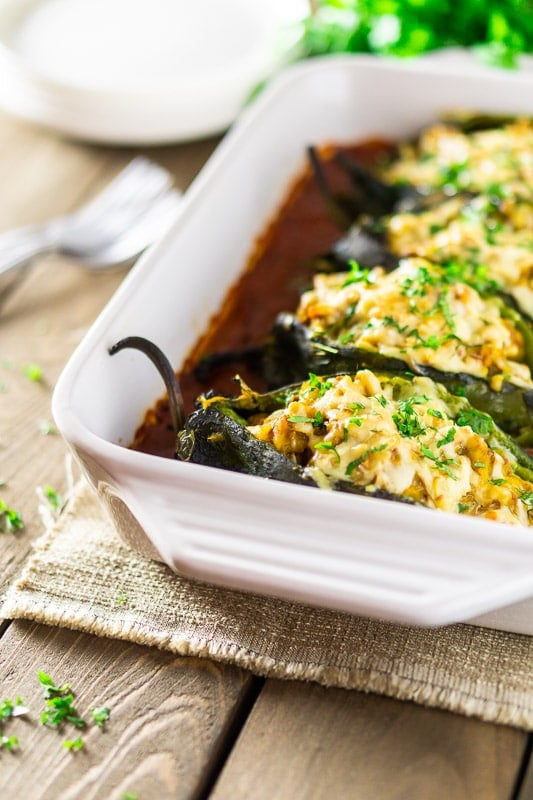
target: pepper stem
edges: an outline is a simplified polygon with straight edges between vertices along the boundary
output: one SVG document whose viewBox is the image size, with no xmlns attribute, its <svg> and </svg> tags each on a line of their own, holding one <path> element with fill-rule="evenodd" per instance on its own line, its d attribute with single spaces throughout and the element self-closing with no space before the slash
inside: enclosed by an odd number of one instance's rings
<svg viewBox="0 0 533 800">
<path fill-rule="evenodd" d="M 136 336 L 129 336 L 118 341 L 108 350 L 109 354 L 113 355 L 124 349 L 136 349 L 146 355 L 156 367 L 164 382 L 168 397 L 172 426 L 177 434 L 185 426 L 185 415 L 183 399 L 179 382 L 173 368 L 165 354 L 152 342 L 142 337 Z"/>
</svg>

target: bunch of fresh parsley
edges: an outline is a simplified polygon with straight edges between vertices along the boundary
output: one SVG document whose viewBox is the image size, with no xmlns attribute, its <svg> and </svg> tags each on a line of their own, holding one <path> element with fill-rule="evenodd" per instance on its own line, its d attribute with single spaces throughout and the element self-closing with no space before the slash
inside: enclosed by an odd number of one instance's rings
<svg viewBox="0 0 533 800">
<path fill-rule="evenodd" d="M 410 57 L 449 46 L 465 47 L 474 51 L 479 58 L 490 65 L 508 68 L 517 66 L 520 54 L 533 52 L 533 17 L 531 0 L 462 0 L 458 3 L 451 0 L 315 0 L 312 5 L 313 9 L 304 23 L 303 35 L 300 44 L 302 58 L 331 53 L 364 52 L 405 57 Z"/>
</svg>

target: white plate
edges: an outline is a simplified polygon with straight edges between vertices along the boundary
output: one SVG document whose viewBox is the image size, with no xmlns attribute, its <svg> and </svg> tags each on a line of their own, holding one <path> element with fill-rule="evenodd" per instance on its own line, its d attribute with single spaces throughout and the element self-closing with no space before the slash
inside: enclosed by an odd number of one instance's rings
<svg viewBox="0 0 533 800">
<path fill-rule="evenodd" d="M 0 105 L 10 113 L 69 135 L 91 141 L 124 144 L 152 144 L 180 141 L 220 133 L 231 124 L 256 86 L 282 65 L 308 7 L 305 0 L 157 0 L 0 0 Z"/>
<path fill-rule="evenodd" d="M 330 141 L 350 143 L 376 136 L 407 137 L 448 109 L 460 107 L 501 113 L 533 112 L 531 80 L 523 75 L 450 74 L 444 67 L 422 72 L 410 64 L 399 65 L 358 56 L 315 60 L 287 70 L 241 118 L 204 169 L 185 198 L 179 219 L 164 240 L 138 262 L 69 362 L 58 382 L 53 401 L 54 418 L 101 498 L 111 511 L 125 540 L 152 553 L 183 574 L 229 586 L 388 619 L 423 624 L 441 624 L 467 619 L 531 598 L 500 623 L 491 616 L 491 624 L 533 633 L 533 531 L 369 498 L 327 492 L 150 456 L 125 449 L 146 408 L 162 393 L 162 384 L 152 365 L 140 354 L 129 350 L 111 359 L 106 351 L 119 338 L 137 334 L 155 341 L 179 368 L 238 277 L 258 235 L 275 212 L 310 143 Z"/>
</svg>

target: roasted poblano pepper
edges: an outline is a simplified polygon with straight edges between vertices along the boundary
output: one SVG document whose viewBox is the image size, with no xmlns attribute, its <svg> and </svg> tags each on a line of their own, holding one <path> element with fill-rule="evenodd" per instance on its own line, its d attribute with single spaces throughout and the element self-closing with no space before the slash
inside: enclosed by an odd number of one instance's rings
<svg viewBox="0 0 533 800">
<path fill-rule="evenodd" d="M 409 184 L 423 194 L 440 190 L 448 197 L 464 191 L 474 194 L 489 194 L 495 186 L 509 196 L 531 199 L 530 156 L 533 139 L 533 120 L 526 118 L 517 119 L 508 121 L 495 120 L 495 124 L 487 126 L 472 125 L 470 130 L 461 129 L 458 125 L 446 121 L 432 125 L 423 130 L 414 143 L 408 142 L 401 144 L 395 157 L 377 170 L 376 177 L 388 184 L 397 185 Z"/>
<path fill-rule="evenodd" d="M 529 202 L 508 197 L 494 189 L 491 195 L 468 198 L 457 196 L 427 211 L 402 213 L 382 217 L 376 220 L 363 216 L 333 245 L 330 251 L 316 259 L 316 270 L 322 272 L 348 270 L 354 261 L 364 268 L 371 268 L 379 265 L 389 271 L 397 267 L 402 257 L 420 256 L 439 264 L 451 275 L 455 274 L 487 296 L 500 296 L 509 305 L 518 309 L 526 316 L 533 320 L 533 287 L 530 276 L 533 270 L 533 199 Z"/>
<path fill-rule="evenodd" d="M 529 159 L 533 143 L 533 120 L 513 119 L 470 114 L 453 116 L 424 130 L 416 141 L 402 144 L 389 163 L 369 171 L 340 152 L 335 158 L 350 176 L 351 196 L 357 197 L 350 222 L 341 226 L 349 230 L 327 253 L 317 258 L 317 270 L 338 272 L 354 260 L 364 267 L 382 266 L 393 270 L 402 256 L 417 255 L 461 269 L 474 282 L 483 282 L 490 293 L 498 293 L 533 319 L 533 289 L 530 278 L 533 267 L 533 199 Z M 338 198 L 327 186 L 323 164 L 318 171 L 316 164 L 314 170 L 320 190 L 330 209 Z M 344 211 L 348 208 L 343 195 Z"/>
<path fill-rule="evenodd" d="M 313 336 L 310 330 L 289 313 L 279 314 L 273 329 L 273 334 L 266 348 L 265 361 L 265 373 L 271 385 L 281 382 L 293 382 L 301 379 L 310 372 L 321 374 L 351 372 L 361 369 L 393 371 L 406 376 L 415 374 L 428 377 L 444 385 L 450 393 L 468 399 L 474 408 L 491 416 L 497 424 L 523 447 L 531 447 L 533 443 L 533 392 L 503 381 L 498 391 L 493 390 L 486 381 L 465 373 L 451 373 L 421 364 L 408 365 L 400 359 L 348 345 L 333 345 L 322 336 Z"/>
<path fill-rule="evenodd" d="M 533 460 L 502 431 L 489 416 L 474 409 L 466 398 L 451 395 L 444 386 L 422 376 L 408 377 L 390 372 L 363 370 L 354 373 L 320 377 L 312 373 L 306 381 L 261 395 L 240 382 L 240 394 L 235 397 L 202 395 L 195 410 L 177 432 L 176 457 L 181 460 L 282 481 L 395 500 L 517 524 L 529 525 L 533 506 Z M 169 380 L 168 364 L 161 371 L 170 393 L 176 392 L 176 382 Z M 113 348 L 113 353 L 131 344 L 132 340 L 125 340 Z"/>
<path fill-rule="evenodd" d="M 405 259 L 397 270 L 387 273 L 380 269 L 369 271 L 355 265 L 351 272 L 316 276 L 314 289 L 303 295 L 297 314 L 281 314 L 277 319 L 266 349 L 265 372 L 271 386 L 303 379 L 310 371 L 320 374 L 351 371 L 363 368 L 405 371 L 428 376 L 446 385 L 451 392 L 467 397 L 476 408 L 490 414 L 498 424 L 524 446 L 533 445 L 533 331 L 529 321 L 497 297 L 484 298 L 475 288 L 459 280 L 460 276 L 421 259 Z"/>
</svg>

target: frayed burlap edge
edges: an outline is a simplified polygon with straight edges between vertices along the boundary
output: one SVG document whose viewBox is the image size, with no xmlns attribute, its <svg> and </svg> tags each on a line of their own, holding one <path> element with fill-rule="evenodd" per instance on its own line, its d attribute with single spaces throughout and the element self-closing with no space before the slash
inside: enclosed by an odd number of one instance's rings
<svg viewBox="0 0 533 800">
<path fill-rule="evenodd" d="M 271 657 L 231 640 L 231 635 L 222 643 L 179 630 L 165 630 L 137 619 L 135 610 L 121 609 L 119 620 L 116 609 L 112 612 L 95 598 L 89 603 L 47 594 L 46 587 L 32 588 L 32 574 L 42 555 L 53 547 L 59 532 L 68 532 L 70 522 L 86 508 L 88 490 L 83 486 L 77 488 L 64 514 L 38 541 L 20 576 L 9 589 L 0 612 L 6 619 L 26 619 L 53 626 L 65 627 L 83 632 L 155 647 L 183 656 L 205 657 L 243 668 L 263 677 L 311 681 L 324 685 L 375 693 L 449 711 L 527 730 L 533 730 L 533 675 L 527 685 L 517 689 L 511 672 L 502 673 L 496 686 L 485 686 L 487 694 L 478 692 L 483 683 L 483 674 L 479 674 L 476 681 L 466 681 L 457 686 L 451 663 L 443 680 L 429 680 L 422 669 L 422 676 L 417 676 L 417 664 L 396 665 L 392 672 L 387 659 L 378 660 L 369 652 L 357 654 L 352 666 L 340 666 L 325 662 L 317 662 L 309 658 L 304 646 L 301 660 Z M 455 636 L 463 630 L 470 643 L 473 636 L 482 641 L 488 634 L 500 646 L 532 637 L 485 630 L 466 624 L 429 632 L 429 636 L 445 638 L 453 628 Z M 277 600 L 264 597 L 264 604 L 278 604 Z M 319 619 L 322 612 L 316 609 L 308 609 Z M 231 597 L 234 593 L 221 589 L 213 589 Z M 390 625 L 392 635 L 399 626 Z M 127 554 L 127 558 L 138 558 L 135 554 Z M 365 619 L 365 625 L 374 623 Z M 533 649 L 530 663 L 533 667 Z M 98 508 L 95 517 L 102 513 Z"/>
</svg>

